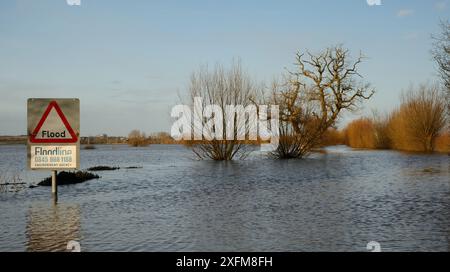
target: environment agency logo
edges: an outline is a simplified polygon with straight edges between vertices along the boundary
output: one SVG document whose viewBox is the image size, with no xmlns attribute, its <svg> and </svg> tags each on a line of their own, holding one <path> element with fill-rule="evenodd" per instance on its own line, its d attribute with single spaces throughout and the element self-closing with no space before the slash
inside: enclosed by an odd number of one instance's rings
<svg viewBox="0 0 450 272">
<path fill-rule="evenodd" d="M 81 4 L 81 0 L 66 0 L 66 3 L 70 6 L 80 6 Z"/>
</svg>

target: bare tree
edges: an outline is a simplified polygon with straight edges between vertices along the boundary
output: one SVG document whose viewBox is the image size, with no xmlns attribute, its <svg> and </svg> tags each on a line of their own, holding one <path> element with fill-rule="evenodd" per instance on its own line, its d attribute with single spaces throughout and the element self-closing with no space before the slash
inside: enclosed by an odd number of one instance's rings
<svg viewBox="0 0 450 272">
<path fill-rule="evenodd" d="M 447 21 L 441 21 L 441 34 L 437 36 L 433 36 L 434 41 L 432 53 L 434 59 L 438 65 L 438 69 L 444 84 L 447 90 L 447 95 L 450 96 L 450 23 Z"/>
<path fill-rule="evenodd" d="M 228 105 L 239 105 L 246 107 L 252 104 L 251 99 L 254 98 L 258 88 L 247 73 L 244 72 L 239 62 L 234 62 L 229 70 L 225 70 L 221 65 L 217 65 L 213 70 L 204 67 L 192 74 L 189 91 L 190 104 L 194 106 L 196 97 L 202 97 L 202 109 L 209 105 L 217 105 L 222 116 L 222 129 L 218 130 L 216 126 L 208 127 L 207 124 L 213 118 L 215 113 L 209 118 L 205 118 L 202 111 L 193 113 L 193 117 L 200 119 L 200 131 L 207 129 L 208 134 L 219 136 L 207 140 L 203 138 L 194 140 L 188 144 L 196 155 L 201 159 L 226 160 L 231 160 L 235 158 L 243 158 L 248 155 L 249 150 L 246 141 L 237 137 L 238 132 L 246 127 L 239 127 L 234 114 L 235 126 L 230 128 L 225 122 L 227 114 L 226 109 Z M 192 123 L 192 130 L 198 129 Z M 243 126 L 249 126 L 245 122 Z"/>
<path fill-rule="evenodd" d="M 351 61 L 349 51 L 339 46 L 335 46 L 315 55 L 309 52 L 296 54 L 296 61 L 297 71 L 289 72 L 281 84 L 274 83 L 272 101 L 280 106 L 280 146 L 273 154 L 276 158 L 301 158 L 310 152 L 319 142 L 325 132 L 334 125 L 343 110 L 352 110 L 357 109 L 362 100 L 368 99 L 374 94 L 374 90 L 370 88 L 369 84 L 357 81 L 357 79 L 362 77 L 358 72 L 358 67 L 364 58 L 360 55 L 355 61 Z"/>
</svg>

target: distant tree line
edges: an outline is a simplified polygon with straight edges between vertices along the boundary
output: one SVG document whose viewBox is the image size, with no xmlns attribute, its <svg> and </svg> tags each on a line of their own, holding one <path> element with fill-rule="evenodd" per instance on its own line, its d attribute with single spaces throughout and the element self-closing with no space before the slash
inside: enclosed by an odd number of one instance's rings
<svg viewBox="0 0 450 272">
<path fill-rule="evenodd" d="M 106 134 L 101 134 L 103 135 L 93 136 L 89 136 L 81 137 L 80 142 L 81 144 L 86 145 L 105 144 L 122 144 L 126 143 L 127 138 L 126 137 L 116 136 L 109 136 Z"/>
<path fill-rule="evenodd" d="M 174 140 L 170 135 L 169 133 L 164 132 L 160 132 L 152 134 L 148 136 L 143 132 L 139 130 L 135 129 L 130 132 L 127 139 L 127 142 L 130 146 L 137 147 L 147 146 L 151 144 L 180 144 Z"/>
<path fill-rule="evenodd" d="M 81 137 L 80 143 L 87 146 L 92 147 L 86 149 L 95 149 L 94 145 L 103 144 L 128 144 L 135 147 L 142 146 L 146 146 L 152 144 L 181 144 L 175 141 L 167 132 L 159 132 L 148 135 L 148 136 L 143 132 L 136 129 L 131 131 L 127 137 L 117 136 L 109 136 L 105 134 L 97 136 Z"/>
</svg>

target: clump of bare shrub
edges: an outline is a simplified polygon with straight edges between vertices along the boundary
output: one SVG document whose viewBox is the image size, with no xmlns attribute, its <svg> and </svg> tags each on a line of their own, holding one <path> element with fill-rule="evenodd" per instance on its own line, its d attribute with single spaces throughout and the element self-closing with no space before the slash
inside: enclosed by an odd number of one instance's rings
<svg viewBox="0 0 450 272">
<path fill-rule="evenodd" d="M 380 149 L 387 149 L 391 147 L 391 141 L 388 134 L 389 126 L 389 116 L 380 116 L 376 113 L 370 118 L 365 117 L 355 120 L 348 124 L 344 131 L 345 137 L 345 143 L 349 146 L 355 148 Z"/>
<path fill-rule="evenodd" d="M 438 152 L 445 153 L 449 153 L 450 155 L 450 132 L 445 132 L 447 133 L 443 133 L 436 138 L 435 143 L 435 150 Z"/>
<path fill-rule="evenodd" d="M 131 146 L 136 147 L 140 147 L 149 145 L 149 141 L 145 133 L 138 130 L 133 130 L 129 133 L 128 138 L 128 144 Z"/>
<path fill-rule="evenodd" d="M 330 128 L 322 135 L 321 142 L 320 146 L 346 145 L 346 138 L 345 131 L 336 129 L 337 128 Z"/>
<path fill-rule="evenodd" d="M 360 118 L 349 123 L 345 131 L 347 141 L 347 145 L 353 148 L 366 148 L 373 149 L 377 148 L 376 139 L 375 137 L 376 133 L 374 125 L 372 120 L 368 118 Z"/>
<path fill-rule="evenodd" d="M 188 105 L 194 106 L 196 97 L 201 97 L 202 109 L 209 105 L 217 105 L 223 116 L 226 116 L 226 109 L 227 105 L 240 105 L 246 107 L 255 103 L 255 99 L 257 94 L 262 92 L 260 86 L 254 82 L 248 74 L 243 70 L 239 61 L 233 63 L 231 67 L 227 69 L 220 65 L 216 65 L 213 69 L 208 69 L 208 67 L 204 67 L 192 74 L 189 89 Z M 244 122 L 239 128 L 239 122 L 235 127 L 229 128 L 224 124 L 223 128 L 220 133 L 215 127 L 208 129 L 208 123 L 209 119 L 202 116 L 202 112 L 194 112 L 193 117 L 199 120 L 201 127 L 196 129 L 195 124 L 191 124 L 191 130 L 195 131 L 197 129 L 201 131 L 206 130 L 210 135 L 223 134 L 210 140 L 200 139 L 185 140 L 183 143 L 190 148 L 199 159 L 225 160 L 226 161 L 236 158 L 244 158 L 249 154 L 250 150 L 248 145 L 249 141 L 243 140 L 238 140 L 238 132 L 242 130 L 248 132 L 248 122 Z M 235 137 L 227 137 L 228 133 Z"/>
<path fill-rule="evenodd" d="M 379 115 L 376 113 L 374 113 L 371 119 L 374 130 L 374 134 L 375 146 L 378 149 L 387 149 L 391 148 L 392 142 L 391 144 L 391 140 L 389 136 L 389 125 L 390 115 Z"/>
<path fill-rule="evenodd" d="M 444 95 L 437 85 L 431 85 L 422 85 L 415 89 L 410 89 L 407 93 L 402 96 L 402 102 L 399 108 L 394 111 L 391 116 L 389 122 L 389 135 L 394 149 L 409 151 L 431 152 L 435 150 L 436 139 L 444 130 L 446 123 L 446 111 L 447 103 Z"/>
<path fill-rule="evenodd" d="M 389 115 L 380 117 L 376 115 L 371 118 L 360 118 L 348 124 L 345 130 L 346 140 L 347 145 L 355 148 L 386 149 L 390 148 L 398 150 L 418 152 L 431 152 L 435 151 L 444 152 L 448 152 L 449 148 L 449 133 L 445 131 L 446 127 L 446 112 L 447 102 L 443 91 L 436 85 L 425 84 L 421 85 L 417 88 L 412 88 L 402 96 L 401 105 Z"/>
</svg>

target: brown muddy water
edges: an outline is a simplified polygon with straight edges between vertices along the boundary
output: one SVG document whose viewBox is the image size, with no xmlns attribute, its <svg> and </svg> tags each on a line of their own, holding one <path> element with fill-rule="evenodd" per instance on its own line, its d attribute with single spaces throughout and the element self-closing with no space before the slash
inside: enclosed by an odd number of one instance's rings
<svg viewBox="0 0 450 272">
<path fill-rule="evenodd" d="M 383 251 L 450 251 L 450 188 L 449 157 L 445 155 L 418 155 L 387 151 L 360 151 L 340 146 L 327 148 L 328 154 L 315 154 L 304 160 L 275 161 L 256 151 L 246 160 L 229 162 L 196 161 L 190 151 L 181 146 L 153 145 L 145 148 L 132 148 L 125 146 L 99 146 L 94 150 L 81 150 L 81 165 L 83 169 L 98 165 L 121 166 L 142 166 L 142 168 L 100 172 L 101 179 L 75 185 L 59 186 L 59 204 L 53 204 L 49 187 L 27 188 L 16 193 L 0 191 L 0 251 L 63 251 L 70 240 L 80 241 L 81 251 L 367 251 L 366 246 L 369 241 L 378 241 Z M 26 170 L 26 146 L 0 146 L 0 172 L 4 177 L 18 174 L 28 184 L 35 184 L 50 173 Z"/>
</svg>

